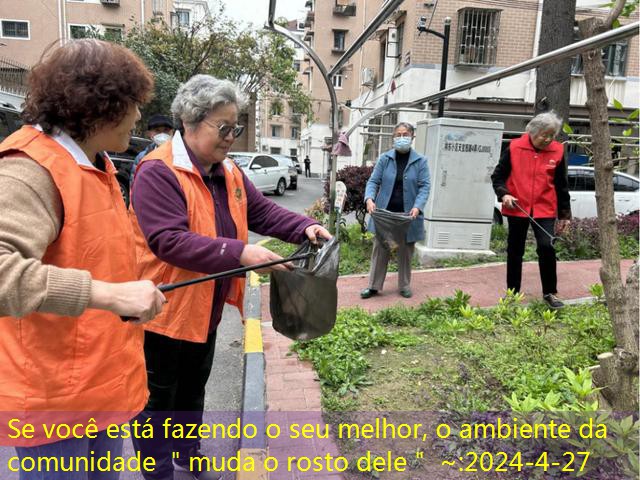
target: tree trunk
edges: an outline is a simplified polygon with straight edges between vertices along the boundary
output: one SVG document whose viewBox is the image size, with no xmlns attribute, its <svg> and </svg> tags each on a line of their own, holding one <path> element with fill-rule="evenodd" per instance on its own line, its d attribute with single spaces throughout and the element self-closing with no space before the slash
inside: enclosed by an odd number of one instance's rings
<svg viewBox="0 0 640 480">
<path fill-rule="evenodd" d="M 636 411 L 638 407 L 637 382 L 638 376 L 638 267 L 637 261 L 630 270 L 626 288 L 623 283 L 620 268 L 620 256 L 614 204 L 613 177 L 613 164 L 610 133 L 608 123 L 608 102 L 604 82 L 604 68 L 601 55 L 601 49 L 583 52 L 584 77 L 587 90 L 587 106 L 589 113 L 592 138 L 593 159 L 595 168 L 596 198 L 602 262 L 600 272 L 616 342 L 614 353 L 606 353 L 599 356 L 600 368 L 594 369 L 593 378 L 597 385 L 604 388 L 602 394 L 615 411 Z M 607 22 L 597 18 L 590 18 L 579 22 L 581 36 L 585 38 L 601 33 L 611 28 L 610 17 Z"/>
<path fill-rule="evenodd" d="M 569 111 L 571 76 L 570 77 L 572 58 L 537 67 L 536 84 L 535 114 L 554 109 L 565 122 L 569 123 Z M 574 42 L 574 25 L 576 5 L 576 0 L 544 0 L 543 4 L 540 37 L 538 47 L 538 53 L 543 54 L 570 44 Z"/>
</svg>

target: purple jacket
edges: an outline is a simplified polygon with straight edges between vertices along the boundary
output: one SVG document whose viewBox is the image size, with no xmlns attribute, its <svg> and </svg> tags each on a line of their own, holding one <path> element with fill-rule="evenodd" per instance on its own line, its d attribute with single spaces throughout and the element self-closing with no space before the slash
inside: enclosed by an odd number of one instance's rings
<svg viewBox="0 0 640 480">
<path fill-rule="evenodd" d="M 239 261 L 245 244 L 237 238 L 236 228 L 228 208 L 228 200 L 222 164 L 218 164 L 208 176 L 191 150 L 187 147 L 190 160 L 197 168 L 210 191 L 214 202 L 217 238 L 212 238 L 189 231 L 186 199 L 177 179 L 171 170 L 160 160 L 151 160 L 144 162 L 138 167 L 135 178 L 135 187 L 132 192 L 132 204 L 141 229 L 152 252 L 163 261 L 181 268 L 206 274 L 216 273 L 242 267 Z M 247 198 L 249 230 L 265 236 L 272 236 L 291 243 L 300 243 L 306 239 L 305 229 L 319 222 L 283 208 L 263 196 L 243 173 Z M 214 331 L 221 320 L 223 307 L 230 288 L 230 279 L 224 279 L 216 282 L 209 332 Z"/>
</svg>

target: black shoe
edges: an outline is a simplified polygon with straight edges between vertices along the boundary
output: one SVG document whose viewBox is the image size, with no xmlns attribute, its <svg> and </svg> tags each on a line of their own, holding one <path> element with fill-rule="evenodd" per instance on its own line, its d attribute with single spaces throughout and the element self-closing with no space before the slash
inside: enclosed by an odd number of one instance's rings
<svg viewBox="0 0 640 480">
<path fill-rule="evenodd" d="M 367 288 L 363 290 L 362 290 L 360 294 L 361 298 L 363 299 L 367 299 L 378 294 L 378 290 Z"/>
<path fill-rule="evenodd" d="M 564 303 L 560 300 L 558 298 L 555 294 L 546 294 L 542 296 L 544 300 L 552 309 L 560 309 L 564 307 Z"/>
<path fill-rule="evenodd" d="M 409 298 L 412 297 L 412 292 L 410 288 L 408 287 L 401 289 L 399 293 L 400 293 L 401 296 L 405 298 Z"/>
<path fill-rule="evenodd" d="M 186 472 L 191 474 L 195 480 L 220 480 L 222 477 L 218 473 L 207 470 L 207 466 L 211 464 L 206 460 L 206 456 L 196 449 L 192 449 L 183 457 L 174 460 L 175 471 L 180 472 Z M 194 470 L 190 469 L 192 457 L 194 459 L 193 464 Z M 202 461 L 201 461 L 196 458 L 202 458 Z"/>
</svg>

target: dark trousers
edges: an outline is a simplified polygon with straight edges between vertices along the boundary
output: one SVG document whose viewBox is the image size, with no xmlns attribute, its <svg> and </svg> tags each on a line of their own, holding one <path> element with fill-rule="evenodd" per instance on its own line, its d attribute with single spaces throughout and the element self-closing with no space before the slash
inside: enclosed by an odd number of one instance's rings
<svg viewBox="0 0 640 480">
<path fill-rule="evenodd" d="M 310 167 L 309 165 L 305 165 L 305 177 L 310 177 L 311 173 L 310 171 Z"/>
<path fill-rule="evenodd" d="M 522 267 L 522 261 L 525 250 L 525 243 L 530 222 L 533 229 L 536 240 L 538 260 L 543 294 L 557 294 L 556 254 L 549 236 L 527 218 L 508 216 L 507 266 L 507 288 L 519 292 L 521 287 Z M 549 235 L 554 235 L 555 223 L 555 218 L 536 218 L 536 220 Z"/>
<path fill-rule="evenodd" d="M 141 458 L 154 457 L 156 464 L 155 470 L 144 474 L 145 479 L 150 480 L 171 479 L 173 474 L 172 452 L 178 452 L 180 461 L 187 461 L 191 450 L 199 448 L 199 439 L 172 439 L 169 431 L 169 438 L 165 437 L 163 423 L 166 418 L 171 418 L 170 424 L 201 424 L 203 416 L 205 387 L 211 371 L 214 355 L 216 336 L 215 331 L 208 336 L 206 343 L 198 343 L 173 339 L 166 336 L 146 331 L 144 348 L 150 396 L 146 409 L 135 418 L 143 425 L 149 418 L 154 430 L 154 434 L 152 439 L 132 438 L 136 451 L 141 451 Z"/>
</svg>

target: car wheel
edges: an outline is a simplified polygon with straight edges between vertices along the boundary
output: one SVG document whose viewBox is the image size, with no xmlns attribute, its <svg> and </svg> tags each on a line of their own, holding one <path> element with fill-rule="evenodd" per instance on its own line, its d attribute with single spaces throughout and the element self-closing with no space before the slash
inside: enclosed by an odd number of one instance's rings
<svg viewBox="0 0 640 480">
<path fill-rule="evenodd" d="M 284 194 L 286 190 L 286 182 L 284 178 L 280 178 L 277 185 L 275 192 L 276 195 L 280 196 L 284 195 Z"/>
<path fill-rule="evenodd" d="M 123 198 L 125 205 L 128 209 L 129 206 L 130 200 L 130 194 L 129 190 L 128 183 L 118 178 L 119 188 L 120 186 L 120 192 Z"/>
<path fill-rule="evenodd" d="M 493 223 L 495 224 L 502 225 L 503 223 L 503 218 L 501 212 L 496 209 L 494 209 L 493 218 Z"/>
</svg>

